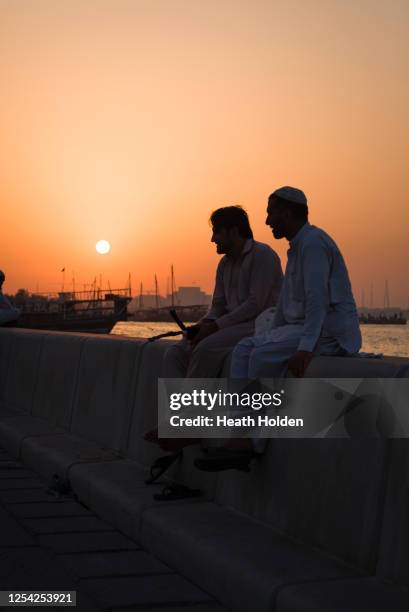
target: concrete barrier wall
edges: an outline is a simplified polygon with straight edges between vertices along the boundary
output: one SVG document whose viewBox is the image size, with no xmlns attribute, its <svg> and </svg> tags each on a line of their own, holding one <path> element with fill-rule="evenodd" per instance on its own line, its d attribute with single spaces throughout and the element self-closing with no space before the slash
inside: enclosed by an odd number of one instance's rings
<svg viewBox="0 0 409 612">
<path fill-rule="evenodd" d="M 10 353 L 13 340 L 16 337 L 12 330 L 6 328 L 0 331 L 1 334 L 0 339 L 1 339 L 0 344 L 0 403 L 4 402 L 5 392 L 8 372 L 10 364 Z"/>
<path fill-rule="evenodd" d="M 132 419 L 129 428 L 128 444 L 126 453 L 128 457 L 148 467 L 157 456 L 164 453 L 159 451 L 155 445 L 148 443 L 143 440 L 143 435 L 152 429 L 157 426 L 157 378 L 161 376 L 164 353 L 167 346 L 166 341 L 158 342 L 151 343 L 144 343 L 142 350 L 142 356 L 139 369 L 136 375 L 136 379 L 135 394 L 133 400 L 133 406 Z"/>
<path fill-rule="evenodd" d="M 48 423 L 67 430 L 73 435 L 115 452 L 148 467 L 161 451 L 143 440 L 143 434 L 155 426 L 157 421 L 157 379 L 161 374 L 164 351 L 169 344 L 166 340 L 150 343 L 144 341 L 115 336 L 102 336 L 4 329 L 0 331 L 0 372 L 3 379 L 3 406 L 24 411 Z M 334 454 L 326 451 L 325 442 L 321 445 L 307 441 L 286 441 L 275 444 L 262 461 L 254 480 L 239 474 L 225 482 L 222 476 L 216 494 L 214 477 L 198 475 L 207 491 L 214 491 L 217 502 L 234 507 L 264 521 L 274 516 L 273 524 L 296 537 L 302 536 L 303 522 L 294 518 L 294 529 L 290 518 L 294 513 L 294 502 L 291 498 L 291 490 L 302 486 L 302 477 L 298 483 L 296 476 L 300 462 L 309 473 L 308 480 L 310 488 L 331 487 L 332 476 L 328 461 L 334 460 Z M 314 358 L 309 371 L 310 376 L 344 377 L 365 375 L 382 376 L 409 374 L 409 360 L 332 358 Z M 368 497 L 372 482 L 377 482 L 381 454 L 377 446 L 373 446 L 353 452 L 351 443 L 348 461 L 372 465 L 374 472 L 365 475 Z M 278 480 L 270 472 L 277 463 L 288 470 L 288 488 L 281 482 L 282 492 L 277 503 L 273 487 L 265 492 L 267 497 L 252 494 L 265 482 Z M 173 475 L 191 483 L 192 471 L 186 462 L 174 467 Z M 198 450 L 192 449 L 185 452 L 192 462 Z M 317 541 L 321 544 L 323 525 Z M 350 468 L 345 465 L 345 480 Z M 342 497 L 338 505 L 343 507 Z M 334 499 L 335 491 L 329 495 Z M 320 509 L 314 507 L 314 514 Z"/>
<path fill-rule="evenodd" d="M 71 421 L 76 389 L 81 365 L 81 354 L 85 342 L 84 338 L 73 335 L 56 333 L 45 336 L 41 348 L 41 353 L 39 359 L 38 378 L 32 406 L 32 415 L 53 424 L 69 429 Z"/>
<path fill-rule="evenodd" d="M 224 472 L 219 478 L 215 500 L 219 504 L 233 508 L 272 526 L 288 536 L 306 544 L 327 552 L 364 571 L 374 571 L 379 525 L 383 510 L 382 503 L 386 473 L 386 442 L 374 440 L 316 439 L 271 440 L 265 454 L 249 479 L 245 474 Z"/>
<path fill-rule="evenodd" d="M 122 454 L 126 453 L 128 435 L 133 407 L 135 385 L 140 367 L 140 358 L 142 347 L 142 342 L 106 337 L 86 338 L 82 349 L 78 380 L 70 427 L 71 432 L 109 448 L 113 449 Z"/>
<path fill-rule="evenodd" d="M 387 546 L 390 541 L 398 542 L 396 526 L 405 521 L 407 503 L 407 477 L 399 466 L 408 466 L 409 446 L 404 440 L 389 460 L 391 443 L 374 440 L 274 440 L 249 474 L 234 473 L 211 475 L 194 471 L 192 464 L 201 448 L 189 448 L 172 472 L 172 477 L 192 487 L 200 487 L 211 502 L 188 502 L 183 526 L 179 507 L 169 510 L 152 502 L 152 491 L 144 486 L 148 465 L 163 452 L 143 440 L 143 434 L 157 424 L 157 379 L 161 374 L 164 351 L 169 344 L 165 341 L 150 343 L 130 338 L 0 329 L 0 435 L 11 452 L 19 453 L 33 468 L 49 478 L 54 473 L 70 477 L 82 499 L 131 536 L 141 537 L 158 555 L 163 548 L 164 560 L 173 563 L 194 580 L 203 562 L 210 564 L 217 551 L 222 551 L 214 572 L 208 572 L 209 590 L 223 599 L 226 588 L 234 585 L 234 569 L 244 571 L 254 538 L 262 556 L 243 588 L 247 594 L 242 603 L 239 590 L 229 601 L 235 610 L 251 610 L 251 593 L 258 591 L 264 575 L 262 610 L 270 609 L 272 593 L 282 588 L 285 581 L 348 579 L 348 572 L 327 559 L 334 557 L 359 571 L 372 573 L 377 569 L 382 576 L 408 586 L 408 573 L 400 569 L 408 554 Z M 334 358 L 319 357 L 313 360 L 308 375 L 318 377 L 409 376 L 409 360 Z M 229 569 L 236 523 L 240 524 L 246 546 L 237 547 L 235 564 Z M 286 538 L 330 556 L 324 561 L 314 552 L 309 566 L 307 549 L 288 544 Z M 196 546 L 200 561 L 195 564 L 187 552 Z M 178 540 L 187 557 L 178 562 Z M 277 570 L 281 553 L 286 580 Z M 383 556 L 379 560 L 379 539 Z"/>
<path fill-rule="evenodd" d="M 409 452 L 409 440 L 403 439 L 391 440 L 389 474 L 386 492 L 381 532 L 380 553 L 377 571 L 384 579 L 402 584 L 409 588 Z M 409 397 L 408 404 L 409 410 Z"/>
<path fill-rule="evenodd" d="M 10 330 L 11 339 L 8 356 L 7 372 L 4 387 L 4 402 L 9 407 L 29 413 L 31 412 L 35 396 L 38 377 L 39 365 L 40 357 L 43 343 L 48 334 L 44 333 L 34 333 L 28 330 L 14 331 Z"/>
</svg>

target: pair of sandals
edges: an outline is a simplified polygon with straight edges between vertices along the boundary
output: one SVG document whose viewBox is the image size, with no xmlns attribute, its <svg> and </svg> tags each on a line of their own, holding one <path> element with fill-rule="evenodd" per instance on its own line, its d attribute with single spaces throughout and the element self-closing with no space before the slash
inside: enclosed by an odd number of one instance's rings
<svg viewBox="0 0 409 612">
<path fill-rule="evenodd" d="M 250 450 L 233 451 L 229 449 L 220 448 L 207 451 L 207 456 L 194 459 L 194 466 L 201 471 L 216 472 L 234 469 L 245 472 L 250 472 L 250 462 L 256 457 L 254 452 Z M 161 493 L 152 495 L 156 501 L 172 501 L 197 497 L 201 495 L 200 489 L 192 489 L 184 485 L 176 483 L 169 483 L 163 489 Z M 145 481 L 148 485 L 153 484 L 176 462 L 182 457 L 183 450 L 158 458 L 152 465 L 150 471 L 150 477 Z"/>
</svg>

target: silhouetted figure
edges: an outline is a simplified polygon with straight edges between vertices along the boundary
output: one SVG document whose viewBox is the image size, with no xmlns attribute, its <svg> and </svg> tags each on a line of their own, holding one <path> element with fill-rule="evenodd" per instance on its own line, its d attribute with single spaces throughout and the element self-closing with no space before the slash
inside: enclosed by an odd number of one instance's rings
<svg viewBox="0 0 409 612">
<path fill-rule="evenodd" d="M 283 187 L 271 194 L 268 201 L 266 225 L 270 226 L 276 239 L 286 238 L 289 242 L 288 259 L 283 286 L 271 330 L 240 342 L 235 349 L 232 356 L 231 377 L 238 378 L 279 377 L 286 375 L 287 369 L 295 376 L 302 378 L 314 354 L 329 355 L 344 355 L 357 353 L 361 346 L 361 336 L 357 311 L 345 262 L 336 244 L 328 234 L 308 222 L 308 212 L 307 199 L 301 190 L 290 187 Z"/>
<path fill-rule="evenodd" d="M 3 326 L 11 324 L 16 323 L 20 313 L 20 311 L 12 305 L 8 298 L 4 294 L 3 296 L 2 288 L 5 281 L 5 275 L 3 271 L 0 271 L 0 326 Z"/>
<path fill-rule="evenodd" d="M 240 206 L 230 206 L 214 211 L 211 216 L 212 232 L 211 241 L 216 244 L 217 253 L 224 255 L 219 263 L 216 274 L 216 280 L 211 307 L 207 314 L 193 329 L 196 333 L 190 342 L 186 339 L 171 346 L 165 356 L 164 377 L 217 377 L 220 373 L 225 359 L 239 340 L 254 333 L 254 323 L 257 316 L 266 309 L 277 303 L 282 283 L 283 276 L 279 257 L 268 245 L 255 241 L 246 212 Z"/>
<path fill-rule="evenodd" d="M 254 333 L 255 319 L 262 312 L 277 303 L 282 283 L 283 276 L 279 257 L 268 245 L 255 241 L 246 212 L 240 206 L 230 206 L 215 210 L 211 215 L 212 235 L 211 241 L 215 243 L 219 254 L 223 255 L 217 268 L 215 286 L 211 307 L 207 314 L 197 325 L 190 328 L 189 333 L 195 336 L 190 340 L 186 338 L 170 347 L 165 354 L 164 363 L 163 378 L 210 378 L 219 376 L 226 358 L 241 339 Z M 160 440 L 155 430 L 146 434 L 145 439 L 156 443 L 168 450 L 184 445 L 182 440 Z"/>
</svg>

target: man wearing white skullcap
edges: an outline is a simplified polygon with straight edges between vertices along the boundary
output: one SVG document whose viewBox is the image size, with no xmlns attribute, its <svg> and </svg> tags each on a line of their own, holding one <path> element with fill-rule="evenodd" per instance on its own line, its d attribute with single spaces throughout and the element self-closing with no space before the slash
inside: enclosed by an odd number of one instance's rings
<svg viewBox="0 0 409 612">
<path fill-rule="evenodd" d="M 232 357 L 231 374 L 233 378 L 283 377 L 288 370 L 297 377 L 302 377 L 314 354 L 343 355 L 357 353 L 362 345 L 357 311 L 345 262 L 336 244 L 328 234 L 308 222 L 308 210 L 307 199 L 303 191 L 286 185 L 269 195 L 266 224 L 271 227 L 275 239 L 286 238 L 289 242 L 288 259 L 283 286 L 271 329 L 258 336 L 244 339 L 236 346 Z"/>
</svg>

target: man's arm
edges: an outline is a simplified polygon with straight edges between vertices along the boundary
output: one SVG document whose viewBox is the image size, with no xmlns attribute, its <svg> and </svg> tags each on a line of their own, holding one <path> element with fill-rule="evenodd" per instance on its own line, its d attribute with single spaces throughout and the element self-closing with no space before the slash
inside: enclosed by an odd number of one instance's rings
<svg viewBox="0 0 409 612">
<path fill-rule="evenodd" d="M 223 316 L 226 312 L 226 301 L 223 278 L 223 273 L 226 259 L 222 258 L 219 263 L 217 268 L 215 286 L 212 299 L 211 307 L 204 317 L 195 325 L 190 328 L 192 347 L 195 347 L 199 342 L 219 329 L 215 321 L 219 317 Z"/>
<path fill-rule="evenodd" d="M 216 320 L 217 326 L 220 329 L 254 319 L 265 309 L 268 298 L 272 292 L 276 292 L 277 299 L 281 288 L 283 276 L 279 257 L 271 250 L 255 250 L 253 257 L 252 267 L 250 275 L 250 284 L 248 297 L 244 302 L 231 312 L 223 315 Z"/>
<path fill-rule="evenodd" d="M 288 364 L 288 368 L 295 377 L 304 377 L 307 368 L 312 360 L 315 348 L 321 334 L 322 326 L 329 306 L 329 289 L 330 255 L 323 243 L 317 242 L 306 246 L 302 252 L 302 262 L 305 298 L 306 302 L 305 313 L 305 321 L 298 349 L 290 359 Z"/>
<path fill-rule="evenodd" d="M 286 324 L 287 323 L 284 317 L 283 308 L 283 288 L 282 286 L 280 293 L 278 301 L 276 310 L 274 314 L 273 324 L 273 328 L 276 328 Z"/>
</svg>

